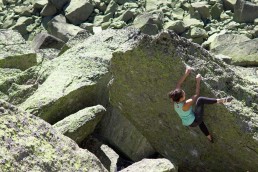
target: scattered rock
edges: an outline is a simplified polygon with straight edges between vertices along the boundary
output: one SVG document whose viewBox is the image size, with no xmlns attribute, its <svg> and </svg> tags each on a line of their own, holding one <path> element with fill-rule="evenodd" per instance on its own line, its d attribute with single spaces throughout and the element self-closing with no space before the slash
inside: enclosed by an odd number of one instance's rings
<svg viewBox="0 0 258 172">
<path fill-rule="evenodd" d="M 176 21 L 170 21 L 166 23 L 165 22 L 164 29 L 167 29 L 175 31 L 177 34 L 182 34 L 186 29 L 184 23 L 182 21 L 178 20 Z"/>
<path fill-rule="evenodd" d="M 49 33 L 54 36 L 66 42 L 71 38 L 75 36 L 80 32 L 82 32 L 85 30 L 77 26 L 75 26 L 71 24 L 66 23 L 65 18 L 64 16 L 60 15 L 58 16 L 57 16 L 50 21 L 48 23 L 48 28 L 47 28 Z M 59 18 L 61 19 L 56 19 Z"/>
<path fill-rule="evenodd" d="M 105 110 L 106 111 L 104 107 L 100 105 L 96 105 L 98 106 L 89 107 L 79 111 L 74 114 L 70 115 L 62 120 L 53 125 L 53 127 L 57 129 L 58 131 L 67 136 L 78 143 L 79 144 L 89 135 L 93 132 L 96 126 L 99 122 L 104 114 Z"/>
<path fill-rule="evenodd" d="M 249 40 L 251 39 L 243 35 L 233 34 L 218 34 L 215 38 L 210 44 L 210 50 L 212 50 L 219 46 L 220 46 L 224 47 L 222 46 L 229 44 L 229 45 L 232 44 L 242 42 Z"/>
<path fill-rule="evenodd" d="M 90 15 L 93 11 L 93 5 L 88 1 L 90 0 L 74 0 L 69 3 L 69 4 L 64 10 L 66 18 L 73 24 L 76 25 L 80 24 L 86 21 Z"/>
<path fill-rule="evenodd" d="M 61 49 L 65 43 L 61 40 L 53 36 L 46 33 L 41 33 L 37 35 L 36 35 L 33 41 L 32 40 L 32 45 L 34 50 L 49 48 Z"/>
<path fill-rule="evenodd" d="M 234 20 L 241 23 L 242 22 L 249 23 L 253 23 L 256 18 L 258 18 L 258 4 L 256 4 L 243 0 L 237 0 L 234 9 Z"/>
<path fill-rule="evenodd" d="M 40 13 L 41 16 L 53 16 L 57 13 L 57 9 L 56 8 L 53 4 L 49 2 L 49 3 L 46 4 Z"/>
<path fill-rule="evenodd" d="M 119 155 L 111 148 L 95 138 L 91 137 L 82 143 L 82 147 L 86 148 L 88 150 L 94 154 L 94 155 L 98 157 L 98 158 L 105 167 L 105 168 L 109 170 L 109 172 L 117 172 L 117 168 L 119 157 Z"/>
<path fill-rule="evenodd" d="M 136 172 L 134 171 L 141 172 L 151 171 L 154 172 L 176 172 L 178 171 L 177 167 L 174 166 L 169 160 L 165 159 L 144 159 L 120 171 L 121 172 Z"/>
<path fill-rule="evenodd" d="M 14 68 L 18 69 L 25 70 L 37 64 L 35 52 L 32 51 L 29 46 L 22 37 L 17 31 L 9 30 L 1 30 L 0 33 L 0 38 L 1 42 L 0 44 L 1 48 L 0 59 L 0 67 L 3 68 Z"/>
<path fill-rule="evenodd" d="M 236 65 L 247 67 L 258 67 L 258 48 L 257 50 L 258 42 L 258 38 L 250 40 L 248 40 L 243 42 L 226 44 L 218 46 L 211 51 L 217 54 L 222 54 L 228 56 L 230 56 L 232 59 L 231 64 Z"/>
</svg>

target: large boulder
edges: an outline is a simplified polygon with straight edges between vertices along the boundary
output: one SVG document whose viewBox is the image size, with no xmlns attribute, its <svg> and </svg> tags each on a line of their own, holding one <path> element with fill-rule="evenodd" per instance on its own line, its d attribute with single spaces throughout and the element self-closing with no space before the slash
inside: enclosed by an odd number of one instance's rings
<svg viewBox="0 0 258 172">
<path fill-rule="evenodd" d="M 234 20 L 241 23 L 253 23 L 256 18 L 258 18 L 258 4 L 256 4 L 243 0 L 237 0 L 234 9 Z"/>
<path fill-rule="evenodd" d="M 164 159 L 144 159 L 120 171 L 121 172 L 147 172 L 145 171 L 152 172 L 176 172 L 178 171 L 177 167 L 175 167 L 169 160 L 162 158 Z"/>
<path fill-rule="evenodd" d="M 85 30 L 81 28 L 72 24 L 67 23 L 65 17 L 62 15 L 58 15 L 50 21 L 48 22 L 47 27 L 48 33 L 49 33 L 54 36 L 66 42 L 71 38 L 75 36 L 80 32 L 82 32 Z"/>
<path fill-rule="evenodd" d="M 96 105 L 98 106 L 89 107 L 79 111 L 74 114 L 70 115 L 52 126 L 55 128 L 61 133 L 67 136 L 75 141 L 79 144 L 89 135 L 93 132 L 96 126 L 99 122 L 104 114 L 105 110 L 106 111 L 104 107 L 100 105 Z"/>
<path fill-rule="evenodd" d="M 66 18 L 73 24 L 76 25 L 80 24 L 87 20 L 90 15 L 93 11 L 94 7 L 89 1 L 90 0 L 74 0 L 69 3 L 69 4 L 64 10 Z"/>
<path fill-rule="evenodd" d="M 36 55 L 36 54 L 25 41 L 21 35 L 16 31 L 10 30 L 1 30 L 0 33 L 0 41 L 1 39 L 0 48 L 1 46 L 0 55 L 0 67 L 3 68 L 14 68 L 18 69 L 25 70 L 37 64 Z"/>
<path fill-rule="evenodd" d="M 146 36 L 138 36 L 139 43 L 130 50 L 124 49 L 115 52 L 111 61 L 111 70 L 113 77 L 109 92 L 111 105 L 118 110 L 115 113 L 124 115 L 150 143 L 154 148 L 158 152 L 168 159 L 178 164 L 180 169 L 184 171 L 215 171 L 219 170 L 226 171 L 232 171 L 242 169 L 255 170 L 258 164 L 253 162 L 258 162 L 258 154 L 255 152 L 251 152 L 244 147 L 248 147 L 252 150 L 256 150 L 258 144 L 257 125 L 257 94 L 252 88 L 257 83 L 251 83 L 236 76 L 229 66 L 214 58 L 205 50 L 195 44 L 193 44 L 171 32 L 164 32 L 154 37 Z M 167 93 L 174 87 L 184 72 L 185 68 L 185 63 L 196 69 L 196 73 L 200 73 L 203 77 L 203 83 L 201 89 L 201 95 L 210 97 L 232 95 L 235 99 L 232 104 L 226 106 L 222 105 L 215 105 L 206 107 L 205 121 L 215 139 L 215 145 L 208 145 L 208 141 L 198 128 L 188 128 L 182 125 L 179 117 L 171 108 L 171 104 L 167 97 Z M 189 96 L 193 95 L 195 91 L 195 76 L 190 76 L 184 85 L 184 89 Z M 217 165 L 219 161 L 220 166 Z"/>
<path fill-rule="evenodd" d="M 249 40 L 242 42 L 223 45 L 217 47 L 212 50 L 215 54 L 221 54 L 232 57 L 231 58 L 231 64 L 236 65 L 243 66 L 247 67 L 248 66 L 258 67 L 258 48 L 257 50 L 258 42 L 258 38 L 255 39 Z"/>
<path fill-rule="evenodd" d="M 1 124 L 0 137 L 2 138 L 0 142 L 1 143 L 0 160 L 1 160 L 0 167 L 1 171 L 72 171 L 107 171 L 97 158 L 93 154 L 86 150 L 79 148 L 75 142 L 56 131 L 52 126 L 41 119 L 32 115 L 22 111 L 10 104 L 1 100 L 0 103 L 0 120 Z"/>
</svg>

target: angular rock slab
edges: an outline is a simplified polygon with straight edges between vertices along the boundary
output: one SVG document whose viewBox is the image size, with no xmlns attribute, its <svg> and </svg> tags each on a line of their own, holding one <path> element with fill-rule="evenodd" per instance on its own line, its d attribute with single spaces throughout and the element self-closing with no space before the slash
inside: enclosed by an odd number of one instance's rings
<svg viewBox="0 0 258 172">
<path fill-rule="evenodd" d="M 258 38 L 250 40 L 248 40 L 243 42 L 232 44 L 223 45 L 219 46 L 212 50 L 213 53 L 217 54 L 221 54 L 232 57 L 231 58 L 231 64 L 241 66 L 248 67 L 258 67 Z"/>
<path fill-rule="evenodd" d="M 0 61 L 0 67 L 3 68 L 14 68 L 18 69 L 25 70 L 37 64 L 36 57 L 36 53 L 31 49 L 29 45 L 27 45 L 25 41 L 22 37 L 17 31 L 9 30 L 1 30 L 0 33 Z"/>
<path fill-rule="evenodd" d="M 96 105 L 98 106 L 89 107 L 79 111 L 77 113 L 70 115 L 62 120 L 53 125 L 53 127 L 57 129 L 58 131 L 67 136 L 75 141 L 79 144 L 90 134 L 93 132 L 96 126 L 99 122 L 106 111 L 104 107 L 100 105 Z"/>
<path fill-rule="evenodd" d="M 76 25 L 80 24 L 87 20 L 87 19 L 93 11 L 94 7 L 90 2 L 89 0 L 74 0 L 69 3 L 69 4 L 64 10 L 66 18 L 73 24 Z"/>
<path fill-rule="evenodd" d="M 47 33 L 41 33 L 37 35 L 36 35 L 32 42 L 33 49 L 35 50 L 40 49 L 53 48 L 57 49 L 61 49 L 65 43 L 61 40 Z"/>
<path fill-rule="evenodd" d="M 30 114 L 21 111 L 14 106 L 1 100 L 0 103 L 0 119 L 1 123 L 0 130 L 0 135 L 2 139 L 0 141 L 1 145 L 0 158 L 0 169 L 3 171 L 20 171 L 107 171 L 100 162 L 93 154 L 86 150 L 79 148 L 75 142 L 56 131 L 52 126 L 41 119 Z"/>
<path fill-rule="evenodd" d="M 237 0 L 235 5 L 234 8 L 234 20 L 241 23 L 242 22 L 249 23 L 253 23 L 256 18 L 258 18 L 258 4 L 256 4 L 243 0 Z"/>
<path fill-rule="evenodd" d="M 121 172 L 148 172 L 178 172 L 177 167 L 175 167 L 169 160 L 162 158 L 164 159 L 144 159 L 120 171 Z"/>
<path fill-rule="evenodd" d="M 71 38 L 75 36 L 80 32 L 86 31 L 85 30 L 77 26 L 67 23 L 65 17 L 62 15 L 58 15 L 50 21 L 48 22 L 47 27 L 48 33 L 66 42 Z"/>
<path fill-rule="evenodd" d="M 150 143 L 156 151 L 179 166 L 184 171 L 215 171 L 219 170 L 226 171 L 232 171 L 238 169 L 247 169 L 250 171 L 257 169 L 258 156 L 257 151 L 249 151 L 258 149 L 258 135 L 257 131 L 258 125 L 257 113 L 258 109 L 257 104 L 257 94 L 253 89 L 254 84 L 240 78 L 231 70 L 232 66 L 228 66 L 221 61 L 216 59 L 205 50 L 181 37 L 172 32 L 163 32 L 154 37 L 148 36 L 141 36 L 137 37 L 139 42 L 129 50 L 120 50 L 113 53 L 113 57 L 111 63 L 111 71 L 113 75 L 113 81 L 110 85 L 110 91 L 109 92 L 111 105 L 119 111 L 115 113 L 122 113 Z M 211 145 L 205 136 L 200 132 L 199 128 L 188 128 L 182 125 L 181 120 L 171 106 L 167 93 L 174 88 L 177 82 L 183 74 L 185 69 L 185 63 L 196 70 L 186 81 L 183 88 L 189 97 L 195 93 L 195 76 L 198 71 L 203 77 L 201 88 L 201 95 L 209 97 L 223 97 L 229 95 L 233 95 L 235 99 L 232 103 L 226 106 L 222 105 L 205 106 L 205 121 L 215 139 L 215 144 Z M 217 165 L 219 161 L 220 166 Z"/>
</svg>

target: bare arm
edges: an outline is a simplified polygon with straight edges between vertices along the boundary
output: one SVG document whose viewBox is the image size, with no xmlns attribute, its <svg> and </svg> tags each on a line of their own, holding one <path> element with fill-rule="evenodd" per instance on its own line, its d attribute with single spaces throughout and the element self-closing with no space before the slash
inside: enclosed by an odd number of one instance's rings
<svg viewBox="0 0 258 172">
<path fill-rule="evenodd" d="M 191 70 L 191 68 L 190 67 L 186 67 L 186 69 L 185 74 L 181 77 L 176 86 L 176 90 L 177 89 L 181 88 L 183 82 L 185 81 L 186 77 L 190 74 Z"/>
<path fill-rule="evenodd" d="M 196 102 L 200 94 L 200 86 L 201 76 L 199 73 L 196 77 L 196 88 L 195 95 L 193 95 L 190 99 L 186 100 L 185 104 L 184 104 L 182 109 L 185 111 L 189 110 L 192 105 Z"/>
</svg>

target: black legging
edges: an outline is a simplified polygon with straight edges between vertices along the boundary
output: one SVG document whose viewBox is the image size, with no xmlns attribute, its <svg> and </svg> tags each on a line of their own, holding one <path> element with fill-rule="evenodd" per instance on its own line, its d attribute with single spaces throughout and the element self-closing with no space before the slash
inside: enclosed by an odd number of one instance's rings
<svg viewBox="0 0 258 172">
<path fill-rule="evenodd" d="M 205 135 L 206 136 L 210 135 L 209 134 L 209 132 L 204 122 L 203 123 L 204 108 L 204 104 L 212 104 L 217 103 L 217 99 L 214 98 L 200 97 L 197 100 L 195 110 L 194 109 L 195 118 L 194 122 L 189 126 L 194 127 L 196 127 L 198 125 L 200 129 Z"/>
</svg>

